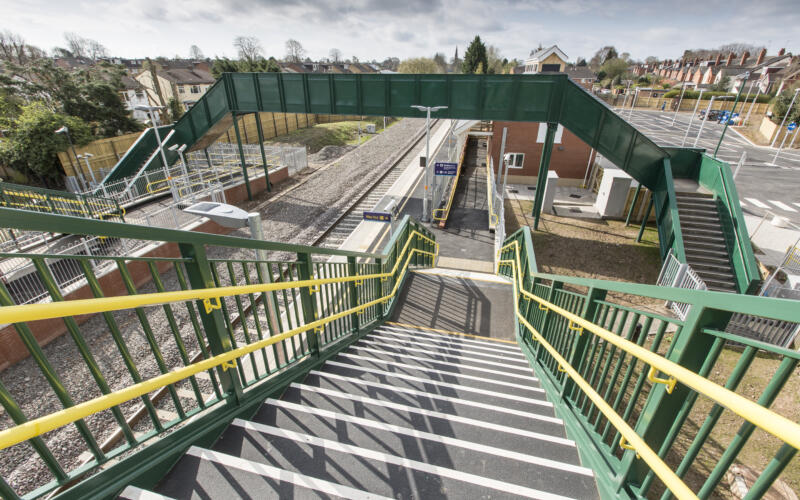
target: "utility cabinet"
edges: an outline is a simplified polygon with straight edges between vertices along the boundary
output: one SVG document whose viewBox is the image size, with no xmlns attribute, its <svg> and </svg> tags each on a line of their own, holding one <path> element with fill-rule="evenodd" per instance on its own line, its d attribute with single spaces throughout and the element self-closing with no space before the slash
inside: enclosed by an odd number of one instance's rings
<svg viewBox="0 0 800 500">
<path fill-rule="evenodd" d="M 605 168 L 603 174 L 596 200 L 595 207 L 602 218 L 620 218 L 623 216 L 626 203 L 632 181 L 632 178 L 622 170 Z"/>
</svg>

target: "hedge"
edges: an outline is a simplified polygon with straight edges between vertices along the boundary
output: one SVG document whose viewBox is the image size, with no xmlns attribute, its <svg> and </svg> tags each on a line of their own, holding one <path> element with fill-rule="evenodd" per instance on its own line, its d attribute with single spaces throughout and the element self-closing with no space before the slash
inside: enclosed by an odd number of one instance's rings
<svg viewBox="0 0 800 500">
<path fill-rule="evenodd" d="M 702 96 L 702 100 L 709 100 L 713 96 L 730 96 L 734 98 L 737 97 L 735 93 L 716 91 L 705 91 Z M 687 90 L 684 93 L 684 99 L 697 99 L 700 93 L 699 91 Z M 769 103 L 773 98 L 773 96 L 766 94 L 759 94 L 756 100 L 759 103 Z M 667 98 L 674 97 L 679 97 L 681 92 L 678 88 L 665 93 L 663 97 Z M 744 100 L 750 103 L 755 95 L 756 94 L 742 94 L 739 100 Z"/>
</svg>

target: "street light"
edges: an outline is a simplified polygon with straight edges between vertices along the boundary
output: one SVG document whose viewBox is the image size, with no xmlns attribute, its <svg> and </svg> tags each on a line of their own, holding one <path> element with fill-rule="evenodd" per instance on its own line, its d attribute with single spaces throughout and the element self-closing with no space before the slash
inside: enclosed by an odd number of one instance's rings
<svg viewBox="0 0 800 500">
<path fill-rule="evenodd" d="M 185 144 L 178 146 L 178 144 L 169 147 L 168 150 L 178 153 L 182 164 L 182 168 L 184 176 L 188 178 L 188 167 L 183 154 L 186 149 L 187 149 L 187 145 Z"/>
<path fill-rule="evenodd" d="M 782 130 L 785 123 L 791 113 L 794 103 L 797 97 L 798 93 L 800 93 L 800 87 L 794 90 L 795 91 L 792 99 L 789 106 L 779 127 L 778 128 L 779 131 Z M 779 134 L 780 133 L 776 133 L 775 137 L 769 147 L 774 147 L 776 141 Z"/>
<path fill-rule="evenodd" d="M 744 82 L 740 87 L 733 104 L 730 113 L 729 117 L 725 119 L 725 124 L 719 140 L 713 154 L 713 158 L 715 159 L 724 139 L 724 137 L 729 126 L 731 121 L 733 121 L 733 117 L 737 103 L 738 103 L 744 88 Z M 743 74 L 745 82 L 750 76 L 749 71 Z"/>
<path fill-rule="evenodd" d="M 683 147 L 688 137 L 691 125 L 694 117 L 697 113 L 698 108 L 701 100 L 703 92 L 705 92 L 705 89 L 701 89 L 693 112 L 690 118 L 689 124 L 688 124 L 686 133 L 684 136 L 681 146 Z"/>
<path fill-rule="evenodd" d="M 168 163 L 164 149 L 164 143 L 169 140 L 174 130 L 170 132 L 163 142 L 158 129 L 156 118 L 153 112 L 164 108 L 160 106 L 138 105 L 133 109 L 147 112 L 149 116 L 157 140 L 158 146 L 162 160 L 162 165 L 165 178 L 165 182 L 169 182 L 169 178 Z M 173 196 L 173 200 L 177 202 L 178 196 L 174 189 L 171 186 L 171 192 Z"/>
<path fill-rule="evenodd" d="M 633 80 L 626 80 L 627 82 L 625 97 L 620 111 L 624 110 L 628 99 L 630 86 L 631 85 Z"/>
<path fill-rule="evenodd" d="M 791 130 L 787 130 L 779 147 L 775 154 L 775 155 L 771 163 L 772 165 L 776 165 L 779 155 L 787 139 L 790 134 Z M 791 142 L 789 148 L 791 149 L 797 136 L 797 132 L 795 132 L 794 137 Z M 796 129 L 798 128 L 796 123 L 794 123 Z M 777 136 L 779 134 L 776 134 L 776 138 Z M 788 115 L 788 110 L 787 113 Z"/>
<path fill-rule="evenodd" d="M 53 132 L 56 134 L 65 134 L 67 138 L 74 157 L 76 161 L 76 176 L 85 191 L 88 190 L 86 185 L 86 181 L 80 167 L 80 162 L 72 141 L 70 136 L 68 127 L 65 125 Z"/>
<path fill-rule="evenodd" d="M 636 87 L 634 96 L 632 100 L 632 104 L 629 113 L 628 117 L 628 121 L 630 121 L 632 117 L 632 113 L 635 106 L 635 103 L 638 97 L 638 94 L 641 89 Z"/>
<path fill-rule="evenodd" d="M 77 155 L 77 158 L 83 158 L 85 161 L 87 169 L 88 170 L 94 184 L 95 185 L 97 185 L 97 181 L 93 171 L 90 164 L 89 158 L 93 157 L 94 155 L 90 153 L 86 152 L 85 153 L 81 155 Z"/>
<path fill-rule="evenodd" d="M 426 150 L 425 173 L 425 191 L 423 194 L 423 211 L 421 219 L 422 222 L 429 222 L 428 195 L 430 191 L 432 197 L 433 189 L 429 189 L 429 186 L 433 188 L 431 180 L 429 151 L 430 141 L 430 121 L 431 113 L 447 108 L 447 106 L 433 106 L 411 105 L 412 108 L 426 112 Z"/>
</svg>

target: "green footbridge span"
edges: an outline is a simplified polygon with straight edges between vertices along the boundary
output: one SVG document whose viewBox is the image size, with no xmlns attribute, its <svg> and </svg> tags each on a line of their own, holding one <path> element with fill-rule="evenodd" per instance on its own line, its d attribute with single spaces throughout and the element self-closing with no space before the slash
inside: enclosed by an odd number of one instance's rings
<svg viewBox="0 0 800 500">
<path fill-rule="evenodd" d="M 696 149 L 660 147 L 603 103 L 563 74 L 507 75 L 412 75 L 245 73 L 226 73 L 172 127 L 161 127 L 162 135 L 174 131 L 166 146 L 186 144 L 190 151 L 206 148 L 233 126 L 241 144 L 237 117 L 248 113 L 269 112 L 412 117 L 423 117 L 423 113 L 410 106 L 417 104 L 429 106 L 444 105 L 448 108 L 436 113 L 439 118 L 542 122 L 561 124 L 653 193 L 651 209 L 655 209 L 662 260 L 671 252 L 682 262 L 687 263 L 684 241 L 673 179 L 691 179 L 712 193 L 720 215 L 719 228 L 724 236 L 724 252 L 735 277 L 735 289 L 740 293 L 753 293 L 759 288 L 760 278 L 729 167 Z M 103 181 L 110 182 L 132 176 L 141 170 L 161 169 L 162 158 L 158 153 L 155 135 L 151 128 L 141 136 Z M 539 169 L 546 173 L 556 128 L 550 127 Z M 167 150 L 167 162 L 177 161 L 177 154 Z M 249 182 L 243 162 L 243 175 L 249 191 Z M 547 175 L 539 175 L 541 188 Z"/>
</svg>

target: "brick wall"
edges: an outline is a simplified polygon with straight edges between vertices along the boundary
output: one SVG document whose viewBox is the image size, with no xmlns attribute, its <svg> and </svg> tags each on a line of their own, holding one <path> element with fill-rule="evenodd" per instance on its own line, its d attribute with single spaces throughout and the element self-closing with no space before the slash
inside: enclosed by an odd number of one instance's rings
<svg viewBox="0 0 800 500">
<path fill-rule="evenodd" d="M 506 122 L 494 121 L 493 126 L 494 135 L 490 138 L 488 145 L 488 153 L 492 158 L 496 169 L 500 163 L 499 157 L 502 138 L 502 131 L 504 127 L 508 128 L 505 149 L 505 153 L 525 153 L 523 169 L 509 169 L 508 176 L 508 182 L 513 183 L 534 184 L 538 175 L 539 163 L 544 143 L 537 142 L 540 124 L 536 122 Z M 574 134 L 564 128 L 560 143 L 554 144 L 549 168 L 557 173 L 561 179 L 565 179 L 564 184 L 579 183 L 583 180 L 589 159 L 591 148 Z"/>
</svg>

